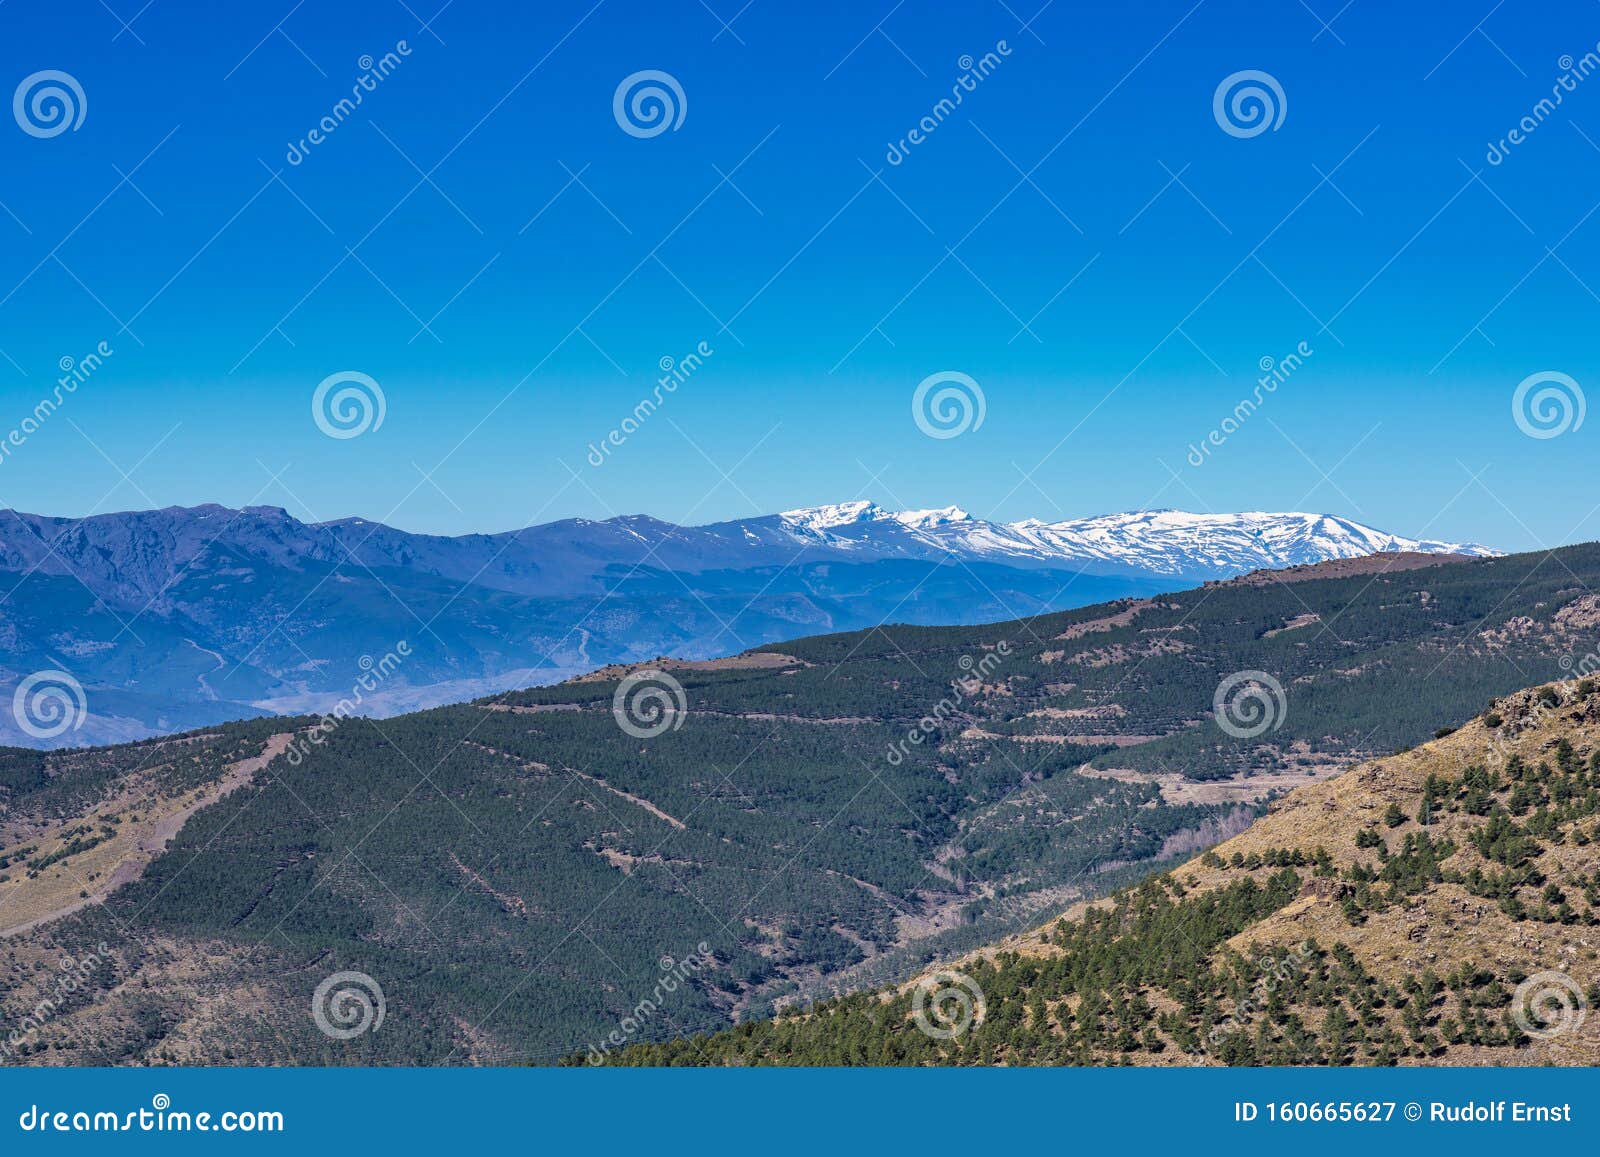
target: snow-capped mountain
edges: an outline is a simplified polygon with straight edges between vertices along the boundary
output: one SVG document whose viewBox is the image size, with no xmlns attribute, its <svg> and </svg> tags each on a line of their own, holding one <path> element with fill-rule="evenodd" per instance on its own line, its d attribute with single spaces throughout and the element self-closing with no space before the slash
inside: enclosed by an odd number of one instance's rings
<svg viewBox="0 0 1600 1157">
<path fill-rule="evenodd" d="M 1231 577 L 1254 569 L 1275 568 L 1396 551 L 1491 556 L 1497 552 L 1479 544 L 1410 539 L 1326 514 L 1250 512 L 1233 514 L 1203 514 L 1163 509 L 1050 522 L 1034 519 L 1001 524 L 976 518 L 958 507 L 892 512 L 865 501 L 786 511 L 775 518 L 794 542 L 812 547 L 883 556 L 928 557 L 928 552 L 1020 565 L 1070 565 L 1093 564 L 1165 576 L 1196 578 Z"/>
</svg>

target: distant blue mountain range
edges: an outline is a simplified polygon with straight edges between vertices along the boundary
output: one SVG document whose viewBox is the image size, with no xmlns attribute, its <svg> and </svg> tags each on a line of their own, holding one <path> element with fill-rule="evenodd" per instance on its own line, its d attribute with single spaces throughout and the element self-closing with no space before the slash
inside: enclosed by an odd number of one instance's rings
<svg viewBox="0 0 1600 1157">
<path fill-rule="evenodd" d="M 667 655 L 703 659 L 789 638 L 896 622 L 948 624 L 998 620 L 1175 589 L 1254 570 L 1395 550 L 1489 555 L 1484 546 L 1403 539 L 1324 514 L 1204 514 L 1152 511 L 1059 522 L 991 523 L 956 509 L 892 512 L 858 501 L 700 527 L 681 527 L 645 516 L 566 520 L 502 534 L 449 537 L 413 534 L 357 518 L 310 525 L 277 508 L 201 506 L 67 519 L 0 511 L 0 692 L 9 703 L 15 688 L 35 671 L 62 671 L 82 686 L 89 713 L 80 726 L 44 740 L 17 727 L 13 712 L 0 710 L 0 743 L 76 745 L 134 738 L 263 713 L 326 711 L 363 683 L 359 712 L 380 716 L 558 679 L 602 665 Z"/>
</svg>

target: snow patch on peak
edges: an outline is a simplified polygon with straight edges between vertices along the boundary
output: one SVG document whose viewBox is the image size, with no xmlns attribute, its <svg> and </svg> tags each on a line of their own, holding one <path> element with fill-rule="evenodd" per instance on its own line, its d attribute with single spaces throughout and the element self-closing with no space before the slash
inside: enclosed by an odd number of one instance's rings
<svg viewBox="0 0 1600 1157">
<path fill-rule="evenodd" d="M 939 509 L 902 511 L 893 515 L 894 520 L 905 526 L 912 528 L 928 528 L 975 521 L 971 514 L 957 506 L 951 506 Z"/>
<path fill-rule="evenodd" d="M 813 532 L 819 532 L 850 525 L 878 521 L 892 517 L 871 501 L 861 500 L 838 504 L 832 504 L 786 511 L 779 516 L 782 521 L 792 527 Z"/>
<path fill-rule="evenodd" d="M 1396 536 L 1343 518 L 1317 513 L 1256 511 L 1219 514 L 1203 514 L 1167 509 L 1105 515 L 1046 524 L 1033 520 L 1009 524 L 1009 530 L 1036 543 L 1039 548 L 1058 558 L 1091 558 L 1174 575 L 1186 575 L 1284 567 L 1384 552 L 1413 551 L 1481 556 L 1497 553 L 1477 544 L 1419 541 Z"/>
</svg>

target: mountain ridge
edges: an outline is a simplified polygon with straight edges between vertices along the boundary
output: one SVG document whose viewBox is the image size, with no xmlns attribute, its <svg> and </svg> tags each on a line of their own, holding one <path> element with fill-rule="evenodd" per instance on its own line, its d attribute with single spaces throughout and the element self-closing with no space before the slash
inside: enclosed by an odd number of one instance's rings
<svg viewBox="0 0 1600 1157">
<path fill-rule="evenodd" d="M 583 670 L 662 655 L 707 660 L 797 635 L 858 629 L 896 620 L 931 625 L 1015 619 L 1122 597 L 1143 597 L 1256 570 L 1388 552 L 1493 553 L 1475 544 L 1417 542 L 1324 514 L 1197 515 L 1156 511 L 1058 523 L 992 524 L 956 508 L 895 512 L 857 501 L 685 528 L 645 515 L 563 520 L 493 535 L 423 536 L 357 517 L 307 523 L 278 507 L 175 507 L 72 519 L 0 511 L 0 693 L 40 671 L 66 674 L 88 691 L 89 714 L 80 727 L 47 743 L 108 742 L 162 734 L 254 714 L 322 709 L 348 695 L 369 660 L 407 642 L 410 657 L 363 707 L 378 716 L 560 679 Z M 36 740 L 0 713 L 0 741 Z"/>
<path fill-rule="evenodd" d="M 597 551 L 627 543 L 671 552 L 662 562 L 683 570 L 735 562 L 714 549 L 748 549 L 785 543 L 850 557 L 941 557 L 1063 564 L 1108 564 L 1179 578 L 1215 578 L 1222 574 L 1392 551 L 1491 556 L 1499 552 L 1481 544 L 1407 538 L 1324 513 L 1255 511 L 1198 514 L 1166 507 L 1047 522 L 1034 518 L 1005 523 L 978 518 L 959 508 L 891 511 L 865 499 L 688 527 L 640 513 L 602 519 L 568 518 L 501 532 L 448 535 L 411 532 L 356 515 L 308 523 L 281 507 L 258 505 L 234 508 L 212 503 L 69 517 L 0 509 L 0 570 L 50 566 L 53 545 L 88 546 L 104 551 L 140 532 L 153 542 L 154 562 L 169 553 L 174 567 L 190 561 L 204 544 L 200 530 L 268 552 L 274 547 L 315 559 L 336 559 L 335 545 L 370 565 L 432 565 L 445 575 L 483 580 L 489 564 L 470 572 L 429 556 L 431 551 L 496 546 L 499 554 L 526 547 Z M 521 593 L 538 593 L 509 571 L 488 576 Z M 158 594 L 160 585 L 134 583 L 140 594 Z M 17 525 L 34 531 L 33 540 L 17 537 Z M 619 552 L 611 561 L 631 561 L 635 552 Z M 248 519 L 249 524 L 230 537 L 229 530 Z M 570 532 L 597 529 L 585 539 Z"/>
</svg>

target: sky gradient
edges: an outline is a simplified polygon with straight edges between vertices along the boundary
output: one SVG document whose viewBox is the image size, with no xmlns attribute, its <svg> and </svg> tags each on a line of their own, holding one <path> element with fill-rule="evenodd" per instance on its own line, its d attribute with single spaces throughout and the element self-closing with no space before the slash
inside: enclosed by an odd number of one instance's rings
<svg viewBox="0 0 1600 1157">
<path fill-rule="evenodd" d="M 361 515 L 413 530 L 455 533 L 638 511 L 692 523 L 865 497 L 896 508 L 959 504 L 986 518 L 1057 518 L 1148 507 L 1327 510 L 1400 533 L 1524 549 L 1600 537 L 1587 471 L 1600 418 L 1548 439 L 1527 436 L 1512 414 L 1517 384 L 1546 370 L 1592 385 L 1600 307 L 1600 75 L 1573 80 L 1557 107 L 1535 110 L 1600 42 L 1600 6 L 1571 0 L 1526 13 L 1495 5 L 1166 3 L 777 3 L 772 0 L 502 4 L 405 0 L 207 5 L 164 0 L 13 0 L 0 9 L 4 91 L 43 69 L 70 73 L 85 94 L 82 125 L 49 137 L 0 119 L 0 441 L 53 393 L 62 359 L 113 352 L 0 459 L 0 506 L 61 515 L 199 502 L 280 505 L 309 520 Z M 328 438 L 311 416 L 317 384 L 341 370 L 370 375 L 384 394 L 383 424 L 354 438 Z M 917 383 L 944 370 L 970 375 L 984 394 L 984 423 L 956 438 L 929 438 L 912 418 Z M 623 130 L 612 110 L 618 82 L 642 69 L 670 73 L 684 93 L 681 125 L 647 138 Z M 1223 131 L 1212 105 L 1220 81 L 1244 69 L 1270 73 L 1285 94 L 1282 124 L 1252 137 Z M 703 346 L 703 362 L 595 467 L 591 450 L 657 391 L 658 366 Z M 1258 390 L 1260 364 L 1311 351 L 1208 456 L 1190 453 Z M 321 142 L 296 148 L 386 52 L 396 62 Z M 995 61 L 951 111 L 934 108 L 986 53 Z M 891 164 L 889 149 L 931 114 L 936 127 Z M 1534 124 L 1492 164 L 1487 153 L 1526 117 Z"/>
</svg>

